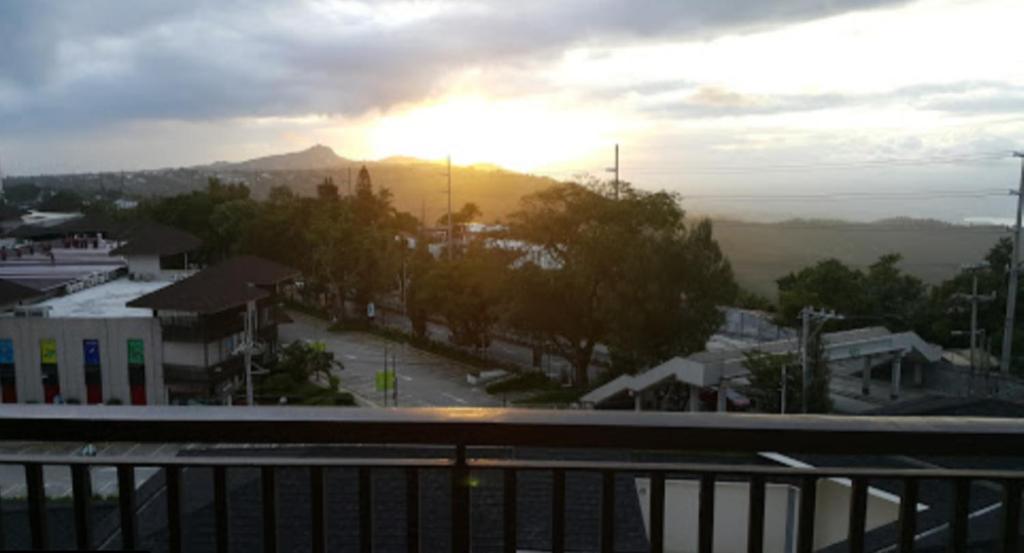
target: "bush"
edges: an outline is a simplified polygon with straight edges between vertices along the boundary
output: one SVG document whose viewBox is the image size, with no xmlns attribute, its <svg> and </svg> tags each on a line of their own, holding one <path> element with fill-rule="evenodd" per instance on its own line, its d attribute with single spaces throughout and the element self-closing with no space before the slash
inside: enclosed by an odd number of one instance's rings
<svg viewBox="0 0 1024 553">
<path fill-rule="evenodd" d="M 123 401 L 118 398 L 110 398 L 104 403 L 107 405 L 123 405 Z"/>
<path fill-rule="evenodd" d="M 520 400 L 513 402 L 522 405 L 559 405 L 566 406 L 576 402 L 585 393 L 585 389 L 575 388 L 559 388 L 544 391 Z"/>
<path fill-rule="evenodd" d="M 531 371 L 517 374 L 511 377 L 491 384 L 486 387 L 486 391 L 491 394 L 513 393 L 534 390 L 547 390 L 559 388 L 557 384 L 540 371 Z"/>
</svg>

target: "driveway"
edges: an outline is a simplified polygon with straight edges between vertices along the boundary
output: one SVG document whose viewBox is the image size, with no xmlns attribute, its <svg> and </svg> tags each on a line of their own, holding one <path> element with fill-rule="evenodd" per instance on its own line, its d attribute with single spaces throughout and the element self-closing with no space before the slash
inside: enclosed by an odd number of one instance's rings
<svg viewBox="0 0 1024 553">
<path fill-rule="evenodd" d="M 481 388 L 468 385 L 466 378 L 474 369 L 458 362 L 364 332 L 328 332 L 326 321 L 290 310 L 293 323 L 281 325 L 279 329 L 280 341 L 285 344 L 297 339 L 321 340 L 343 365 L 344 369 L 335 373 L 340 379 L 342 387 L 355 395 L 360 404 L 375 407 L 393 406 L 396 402 L 393 391 L 389 390 L 388 397 L 376 390 L 375 377 L 377 372 L 383 370 L 385 353 L 396 355 L 397 379 L 397 405 L 404 407 L 493 407 L 502 405 L 502 400 L 488 394 Z"/>
</svg>

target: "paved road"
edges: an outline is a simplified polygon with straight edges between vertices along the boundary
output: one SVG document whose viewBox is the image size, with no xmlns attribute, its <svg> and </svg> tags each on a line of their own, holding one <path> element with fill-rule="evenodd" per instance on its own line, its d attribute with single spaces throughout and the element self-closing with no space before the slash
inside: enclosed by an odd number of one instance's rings
<svg viewBox="0 0 1024 553">
<path fill-rule="evenodd" d="M 514 364 L 524 369 L 532 369 L 533 357 L 532 349 L 519 343 L 492 337 L 491 344 L 487 349 L 486 354 L 489 358 L 506 363 Z M 541 366 L 548 375 L 554 377 L 568 377 L 572 371 L 571 366 L 564 358 L 546 353 L 542 356 Z M 378 311 L 379 315 L 377 323 L 408 333 L 412 333 L 412 325 L 408 318 L 402 314 L 382 309 Z M 428 322 L 427 329 L 427 334 L 429 338 L 437 342 L 447 343 L 449 339 L 449 329 L 442 324 Z M 604 369 L 595 364 L 591 366 L 595 374 Z"/>
<path fill-rule="evenodd" d="M 296 312 L 288 312 L 294 322 L 280 326 L 280 341 L 285 344 L 297 339 L 321 340 L 345 366 L 345 370 L 336 372 L 344 388 L 356 395 L 363 404 L 382 408 L 386 401 L 375 386 L 375 373 L 383 369 L 385 348 L 397 355 L 398 406 L 419 407 L 443 406 L 448 407 L 478 407 L 501 406 L 502 400 L 488 394 L 481 388 L 470 386 L 465 378 L 473 369 L 463 364 L 367 333 L 359 332 L 332 333 L 327 330 L 327 323 L 319 319 Z M 393 397 L 387 397 L 387 405 L 393 405 Z"/>
</svg>

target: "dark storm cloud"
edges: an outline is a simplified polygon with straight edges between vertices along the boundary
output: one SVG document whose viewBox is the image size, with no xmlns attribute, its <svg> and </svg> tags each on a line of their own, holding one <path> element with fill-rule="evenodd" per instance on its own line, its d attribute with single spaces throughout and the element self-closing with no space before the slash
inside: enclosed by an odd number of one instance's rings
<svg viewBox="0 0 1024 553">
<path fill-rule="evenodd" d="M 461 68 L 518 67 L 526 74 L 533 65 L 547 62 L 573 45 L 606 45 L 646 39 L 700 39 L 727 32 L 754 30 L 851 11 L 903 3 L 899 0 L 794 0 L 780 3 L 761 0 L 622 1 L 598 0 L 491 2 L 457 2 L 429 17 L 396 25 L 384 25 L 358 10 L 328 23 L 306 4 L 272 0 L 258 2 L 189 0 L 176 2 L 125 2 L 110 0 L 67 2 L 16 0 L 0 3 L 0 130 L 73 129 L 132 119 L 212 119 L 236 116 L 282 116 L 310 114 L 356 114 L 422 98 L 437 90 L 446 74 Z"/>
</svg>

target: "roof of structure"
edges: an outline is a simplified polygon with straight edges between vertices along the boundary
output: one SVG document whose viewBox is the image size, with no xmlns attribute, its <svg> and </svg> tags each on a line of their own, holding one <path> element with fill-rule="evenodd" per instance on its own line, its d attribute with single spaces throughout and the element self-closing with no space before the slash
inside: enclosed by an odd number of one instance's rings
<svg viewBox="0 0 1024 553">
<path fill-rule="evenodd" d="M 197 249 L 202 245 L 202 241 L 197 237 L 186 231 L 156 223 L 147 223 L 134 228 L 127 232 L 127 243 L 112 251 L 110 255 L 149 255 L 166 256 L 189 252 Z"/>
<path fill-rule="evenodd" d="M 270 294 L 258 286 L 269 286 L 299 275 L 298 271 L 277 263 L 254 256 L 239 256 L 210 267 L 160 290 L 146 295 L 128 303 L 132 307 L 193 312 L 203 314 L 214 313 L 241 306 L 250 301 L 266 298 Z"/>
<path fill-rule="evenodd" d="M 112 318 L 135 317 L 151 317 L 153 313 L 148 309 L 127 306 L 130 301 L 168 286 L 171 282 L 161 281 L 133 281 L 126 278 L 122 278 L 48 300 L 38 305 L 50 308 L 49 316 L 53 318 Z"/>
<path fill-rule="evenodd" d="M 0 279 L 0 305 L 7 305 L 14 304 L 21 301 L 42 295 L 42 292 L 36 289 L 13 282 L 9 280 Z"/>
</svg>

